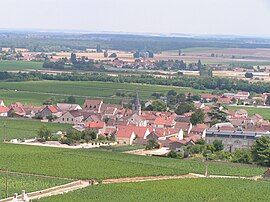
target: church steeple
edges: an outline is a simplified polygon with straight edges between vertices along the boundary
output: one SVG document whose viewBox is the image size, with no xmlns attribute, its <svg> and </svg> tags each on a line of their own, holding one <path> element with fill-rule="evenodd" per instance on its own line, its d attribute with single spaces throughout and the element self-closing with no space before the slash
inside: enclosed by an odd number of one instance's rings
<svg viewBox="0 0 270 202">
<path fill-rule="evenodd" d="M 132 107 L 133 113 L 135 113 L 139 115 L 141 115 L 141 105 L 138 92 L 137 90 L 136 94 L 136 98 L 134 100 Z"/>
</svg>

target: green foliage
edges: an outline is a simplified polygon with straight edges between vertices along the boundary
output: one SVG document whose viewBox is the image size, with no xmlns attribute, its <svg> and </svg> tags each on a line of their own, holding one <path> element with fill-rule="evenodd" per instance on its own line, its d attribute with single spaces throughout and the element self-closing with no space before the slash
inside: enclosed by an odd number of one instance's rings
<svg viewBox="0 0 270 202">
<path fill-rule="evenodd" d="M 259 138 L 255 141 L 255 142 L 252 148 L 252 153 L 254 161 L 259 163 L 261 165 L 270 167 L 270 137 L 268 136 L 263 136 Z"/>
<path fill-rule="evenodd" d="M 77 102 L 76 103 L 76 98 L 74 96 L 70 96 L 66 98 L 64 102 L 67 103 L 72 104 L 76 104 Z"/>
<path fill-rule="evenodd" d="M 50 139 L 52 135 L 50 130 L 44 125 L 43 124 L 37 132 L 38 137 L 46 141 Z"/>
<path fill-rule="evenodd" d="M 159 149 L 160 147 L 159 143 L 155 140 L 151 139 L 149 140 L 148 141 L 148 142 L 146 146 L 146 150 Z"/>
<path fill-rule="evenodd" d="M 67 177 L 77 179 L 101 179 L 125 177 L 164 175 L 178 175 L 192 172 L 204 174 L 205 170 L 205 165 L 200 161 L 186 159 L 184 160 L 176 160 L 167 158 L 140 156 L 116 152 L 112 152 L 89 150 L 79 150 L 52 148 L 6 144 L 0 144 L 0 169 L 4 169 L 8 167 L 10 171 L 14 171 L 39 174 L 62 177 Z M 210 174 L 228 175 L 253 176 L 262 174 L 265 170 L 265 168 L 248 165 L 242 165 L 230 163 L 209 162 L 209 170 Z"/>
<path fill-rule="evenodd" d="M 167 111 L 166 103 L 163 102 L 159 100 L 156 100 L 152 102 L 152 104 L 147 107 L 146 110 L 153 111 Z"/>
<path fill-rule="evenodd" d="M 168 180 L 154 181 L 131 183 L 107 184 L 109 185 L 92 186 L 62 195 L 54 196 L 47 198 L 41 199 L 41 202 L 48 202 L 77 201 L 77 202 L 94 201 L 98 202 L 103 201 L 143 201 L 147 202 L 166 201 L 268 201 L 270 196 L 269 188 L 270 182 L 266 181 L 256 181 L 237 179 L 222 179 L 200 178 L 198 179 Z"/>
<path fill-rule="evenodd" d="M 70 180 L 60 179 L 55 178 L 55 179 L 43 177 L 38 177 L 26 175 L 21 175 L 9 173 L 8 176 L 8 196 L 12 197 L 14 193 L 16 193 L 21 194 L 22 190 L 26 190 L 27 193 L 41 190 L 64 184 L 71 182 Z M 6 175 L 4 172 L 0 172 L 0 199 L 4 199 L 5 197 L 5 179 Z"/>
<path fill-rule="evenodd" d="M 180 106 L 179 104 L 176 110 L 175 111 L 176 114 L 181 115 L 188 112 L 196 110 L 195 109 L 194 105 L 193 103 L 183 102 L 185 103 L 181 103 Z"/>
<path fill-rule="evenodd" d="M 252 159 L 253 161 L 251 151 L 247 149 L 239 149 L 235 151 L 232 155 L 232 160 L 230 161 L 238 163 L 244 163 L 248 164 L 252 163 Z"/>
<path fill-rule="evenodd" d="M 204 123 L 204 116 L 205 116 L 204 112 L 200 109 L 198 110 L 196 110 L 192 115 L 190 121 L 193 125 L 196 125 L 200 123 Z"/>
<path fill-rule="evenodd" d="M 222 151 L 224 149 L 224 145 L 223 145 L 221 140 L 214 140 L 213 142 L 213 146 L 215 151 Z"/>
</svg>

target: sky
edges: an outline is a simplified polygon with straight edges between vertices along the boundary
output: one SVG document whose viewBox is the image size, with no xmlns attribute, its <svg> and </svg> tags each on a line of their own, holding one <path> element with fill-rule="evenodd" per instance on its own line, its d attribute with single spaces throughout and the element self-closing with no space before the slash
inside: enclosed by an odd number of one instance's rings
<svg viewBox="0 0 270 202">
<path fill-rule="evenodd" d="M 160 33 L 167 34 L 172 33 L 195 34 L 249 35 L 270 36 L 270 0 L 4 0 L 0 0 L 0 28 L 25 29 L 60 30 L 82 30 L 96 32 L 106 31 L 111 32 L 150 33 Z"/>
</svg>

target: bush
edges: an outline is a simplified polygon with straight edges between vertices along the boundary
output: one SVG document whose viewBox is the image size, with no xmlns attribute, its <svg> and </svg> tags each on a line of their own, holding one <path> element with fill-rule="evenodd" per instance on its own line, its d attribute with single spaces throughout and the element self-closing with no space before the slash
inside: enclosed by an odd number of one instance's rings
<svg viewBox="0 0 270 202">
<path fill-rule="evenodd" d="M 252 155 L 250 150 L 246 149 L 237 149 L 232 155 L 232 160 L 230 161 L 238 163 L 244 163 L 248 164 L 252 163 Z"/>
</svg>

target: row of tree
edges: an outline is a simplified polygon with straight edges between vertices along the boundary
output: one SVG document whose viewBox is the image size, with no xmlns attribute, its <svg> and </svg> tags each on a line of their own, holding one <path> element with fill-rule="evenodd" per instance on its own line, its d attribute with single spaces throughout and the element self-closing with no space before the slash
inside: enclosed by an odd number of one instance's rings
<svg viewBox="0 0 270 202">
<path fill-rule="evenodd" d="M 164 78 L 157 78 L 153 76 L 148 75 L 128 76 L 127 75 L 111 76 L 104 73 L 91 73 L 79 74 L 75 73 L 71 74 L 65 74 L 65 73 L 54 75 L 44 74 L 36 72 L 26 73 L 16 73 L 0 72 L 0 80 L 16 81 L 39 80 L 43 79 L 48 80 L 78 81 L 101 81 L 105 82 L 128 83 L 138 83 L 160 85 L 172 86 L 187 87 L 204 90 L 209 89 L 217 90 L 238 91 L 243 91 L 259 93 L 270 92 L 270 83 L 258 82 L 254 83 L 250 83 L 247 81 L 235 79 L 228 78 L 214 77 L 210 77 L 206 79 L 202 77 L 184 76 L 180 78 L 175 77 L 170 79 Z"/>
</svg>

